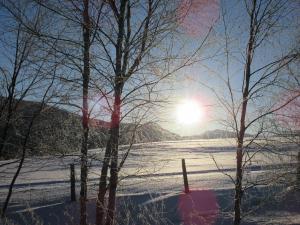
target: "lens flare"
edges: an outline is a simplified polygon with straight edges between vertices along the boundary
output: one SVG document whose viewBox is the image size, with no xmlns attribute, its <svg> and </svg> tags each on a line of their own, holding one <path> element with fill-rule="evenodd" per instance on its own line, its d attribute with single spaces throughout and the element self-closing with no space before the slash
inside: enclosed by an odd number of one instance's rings
<svg viewBox="0 0 300 225">
<path fill-rule="evenodd" d="M 214 192 L 210 190 L 193 190 L 187 194 L 184 193 L 179 196 L 179 203 L 178 207 L 180 215 L 184 225 L 191 225 L 195 224 L 200 225 L 211 225 L 215 224 L 219 211 L 219 207 L 216 196 Z"/>
<path fill-rule="evenodd" d="M 176 118 L 178 122 L 178 123 L 183 124 L 189 125 L 190 124 L 194 124 L 202 121 L 204 116 L 204 111 L 202 106 L 198 101 L 192 100 L 184 100 L 179 104 L 177 105 L 176 112 Z"/>
<path fill-rule="evenodd" d="M 219 18 L 220 5 L 219 0 L 181 0 L 177 13 L 179 18 L 179 24 L 183 29 L 188 34 L 192 36 L 199 36 L 206 35 L 212 26 L 216 23 Z"/>
</svg>

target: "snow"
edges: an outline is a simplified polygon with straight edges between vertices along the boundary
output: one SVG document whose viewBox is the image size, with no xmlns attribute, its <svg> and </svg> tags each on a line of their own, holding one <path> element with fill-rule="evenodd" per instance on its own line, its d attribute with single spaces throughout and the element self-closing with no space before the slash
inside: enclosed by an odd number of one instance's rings
<svg viewBox="0 0 300 225">
<path fill-rule="evenodd" d="M 118 194 L 120 199 L 129 198 L 133 201 L 138 201 L 141 208 L 163 203 L 174 202 L 179 201 L 183 187 L 183 182 L 181 164 L 181 159 L 185 157 L 189 183 L 191 190 L 212 190 L 221 208 L 228 207 L 223 204 L 231 198 L 233 185 L 231 180 L 217 169 L 213 157 L 220 168 L 229 175 L 234 177 L 235 171 L 235 141 L 231 139 L 209 139 L 205 140 L 193 140 L 147 143 L 134 145 L 123 168 L 120 173 L 120 180 Z M 80 171 L 79 156 L 75 154 L 66 156 L 51 156 L 27 158 L 16 182 L 8 213 L 23 212 L 29 206 L 36 212 L 42 211 L 42 216 L 51 209 L 56 208 L 66 209 L 71 203 L 67 203 L 70 197 L 69 168 L 70 163 L 75 163 L 77 180 L 76 189 L 78 197 Z M 247 178 L 254 180 L 266 176 L 266 172 L 273 169 L 270 165 L 284 166 L 290 165 L 294 149 L 289 148 L 279 161 L 277 155 L 267 154 L 258 154 L 254 157 L 248 170 L 245 174 Z M 89 151 L 89 177 L 88 196 L 92 205 L 98 188 L 101 160 L 103 149 L 94 149 Z M 13 163 L 0 168 L 1 179 L 0 188 L 0 201 L 3 201 L 6 196 L 8 186 L 18 163 Z M 122 157 L 128 146 L 123 146 L 120 151 Z M 177 224 L 180 219 L 176 218 Z"/>
</svg>

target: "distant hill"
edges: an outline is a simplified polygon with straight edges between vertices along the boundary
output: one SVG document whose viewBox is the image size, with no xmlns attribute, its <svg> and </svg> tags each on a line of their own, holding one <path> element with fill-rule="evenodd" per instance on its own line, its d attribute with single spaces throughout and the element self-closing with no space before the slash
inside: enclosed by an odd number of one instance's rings
<svg viewBox="0 0 300 225">
<path fill-rule="evenodd" d="M 188 136 L 182 137 L 185 139 L 212 139 L 229 138 L 234 138 L 236 137 L 236 133 L 235 132 L 218 129 L 214 129 L 216 130 L 210 130 L 203 133 L 199 135 Z M 245 137 L 248 137 L 252 135 L 246 134 L 245 133 Z"/>
<path fill-rule="evenodd" d="M 65 154 L 70 152 L 79 151 L 81 146 L 81 116 L 63 109 L 47 105 L 46 105 L 40 115 L 35 120 L 28 144 L 28 153 L 36 155 L 54 154 L 58 153 Z M 6 159 L 15 157 L 20 150 L 21 145 L 27 130 L 28 125 L 33 115 L 39 108 L 40 103 L 29 101 L 21 101 L 17 109 L 17 112 L 9 129 L 7 143 L 5 150 Z M 181 138 L 177 135 L 166 130 L 154 123 L 145 123 L 147 124 L 142 124 L 137 127 L 133 124 L 121 124 L 120 131 L 120 144 L 129 144 L 132 140 L 133 133 L 136 131 L 134 137 L 134 143 L 163 141 L 166 140 L 176 140 Z M 90 119 L 90 128 L 89 149 L 101 147 L 105 146 L 108 135 L 109 126 L 109 122 L 94 119 Z M 0 135 L 2 135 L 3 129 L 5 122 L 3 116 L 0 121 Z"/>
</svg>

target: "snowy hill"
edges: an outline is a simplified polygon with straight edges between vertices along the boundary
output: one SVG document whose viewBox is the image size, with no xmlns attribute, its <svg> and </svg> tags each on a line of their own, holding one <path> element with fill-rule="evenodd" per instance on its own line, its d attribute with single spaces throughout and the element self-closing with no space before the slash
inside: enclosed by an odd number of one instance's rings
<svg viewBox="0 0 300 225">
<path fill-rule="evenodd" d="M 212 139 L 229 138 L 234 138 L 236 137 L 236 133 L 231 131 L 224 130 L 218 129 L 214 129 L 216 130 L 210 130 L 203 133 L 199 135 L 187 136 L 183 137 L 183 139 Z M 252 135 L 246 134 L 245 133 L 245 137 L 248 137 Z"/>
<path fill-rule="evenodd" d="M 81 144 L 81 116 L 63 109 L 47 105 L 46 105 L 41 113 L 34 121 L 33 127 L 27 147 L 29 154 L 40 155 L 44 155 L 56 153 L 64 154 L 70 152 L 79 151 Z M 32 117 L 39 108 L 39 102 L 23 101 L 18 106 L 17 111 L 8 130 L 7 146 L 4 151 L 7 158 L 16 157 L 16 153 L 20 151 L 20 147 L 28 129 L 28 126 Z M 145 124 L 142 124 L 137 127 L 133 124 L 121 124 L 120 144 L 127 144 L 131 142 L 134 131 L 136 131 L 134 138 L 134 143 L 147 142 L 152 142 L 168 140 L 175 140 L 179 139 L 179 136 L 164 129 L 154 123 L 149 123 Z M 109 124 L 108 122 L 95 119 L 90 119 L 90 129 L 89 148 L 97 148 L 105 146 L 109 128 Z M 2 117 L 0 121 L 0 134 L 2 134 L 5 123 L 5 117 Z"/>
</svg>

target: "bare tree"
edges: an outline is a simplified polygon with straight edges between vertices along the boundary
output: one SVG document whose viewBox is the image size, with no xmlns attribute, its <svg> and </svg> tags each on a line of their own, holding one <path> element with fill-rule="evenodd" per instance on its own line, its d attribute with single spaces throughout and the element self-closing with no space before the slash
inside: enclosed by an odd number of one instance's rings
<svg viewBox="0 0 300 225">
<path fill-rule="evenodd" d="M 10 70 L 9 66 L 4 63 L 1 67 L 1 85 L 4 91 L 1 94 L 1 108 L 0 117 L 4 124 L 1 134 L 0 151 L 0 158 L 5 158 L 9 157 L 9 152 L 4 152 L 6 147 L 6 143 L 9 129 L 11 126 L 14 115 L 19 102 L 24 98 L 33 87 L 35 83 L 39 80 L 37 72 L 34 76 L 29 77 L 26 73 L 26 69 L 32 67 L 32 65 L 28 65 L 28 62 L 32 59 L 35 46 L 34 45 L 34 39 L 33 35 L 27 34 L 22 31 L 23 27 L 20 23 L 16 22 L 14 30 L 15 34 L 10 34 L 15 36 L 15 43 L 11 43 L 6 39 L 10 38 L 2 34 L 2 45 L 4 48 L 6 44 L 12 45 L 15 51 L 12 55 L 7 56 L 3 55 L 3 58 L 6 59 L 12 63 L 12 70 Z M 25 90 L 20 90 L 19 86 L 22 85 L 22 81 L 27 75 L 30 80 L 29 85 L 25 86 Z M 4 8 L 9 6 L 2 4 L 3 9 Z M 6 11 L 7 15 L 11 17 L 11 15 Z M 4 26 L 2 32 L 6 32 Z"/>
<path fill-rule="evenodd" d="M 36 32 L 34 33 L 43 39 L 45 43 L 50 43 L 56 40 L 60 45 L 54 50 L 59 54 L 63 56 L 64 60 L 63 64 L 65 68 L 66 74 L 61 77 L 62 82 L 64 82 L 69 85 L 69 93 L 58 96 L 59 104 L 70 106 L 81 110 L 82 114 L 82 130 L 81 153 L 81 173 L 80 208 L 81 215 L 80 220 L 80 224 L 87 224 L 87 218 L 86 212 L 87 190 L 88 164 L 88 155 L 87 157 L 89 138 L 89 131 L 90 115 L 93 107 L 89 108 L 90 96 L 89 91 L 92 86 L 90 82 L 91 74 L 91 48 L 94 38 L 93 27 L 99 28 L 98 24 L 101 17 L 101 11 L 103 2 L 85 0 L 81 1 L 66 1 L 62 2 L 65 7 L 61 7 L 61 2 L 59 1 L 50 1 L 46 2 L 42 1 L 33 1 L 39 6 L 40 6 L 56 19 L 62 28 L 58 32 L 53 28 L 45 32 Z M 82 105 L 78 101 L 79 89 L 82 89 Z M 82 36 L 78 35 L 80 28 L 82 31 Z"/>
<path fill-rule="evenodd" d="M 53 76 L 52 80 L 46 90 L 40 103 L 40 104 L 39 108 L 35 111 L 34 111 L 31 119 L 30 120 L 22 145 L 22 151 L 20 160 L 16 171 L 9 186 L 9 190 L 1 211 L 1 217 L 4 218 L 12 193 L 14 185 L 16 181 L 23 166 L 26 154 L 26 151 L 28 147 L 27 145 L 29 140 L 32 128 L 36 119 L 40 114 L 45 107 L 45 105 L 49 97 L 50 96 L 47 96 L 49 91 L 50 91 L 55 79 L 55 76 Z"/>
<path fill-rule="evenodd" d="M 140 64 L 143 57 L 146 51 L 146 45 L 149 38 L 148 34 L 150 21 L 153 15 L 153 2 L 148 0 L 147 12 L 140 27 L 141 31 L 137 30 L 136 37 L 132 38 L 131 29 L 131 12 L 133 5 L 130 1 L 122 0 L 118 5 L 113 1 L 109 2 L 111 9 L 116 20 L 117 29 L 116 38 L 116 43 L 113 39 L 113 44 L 115 48 L 116 55 L 115 56 L 115 61 L 112 61 L 112 65 L 114 70 L 114 76 L 112 79 L 114 96 L 111 117 L 111 126 L 109 134 L 109 137 L 106 148 L 101 172 L 97 202 L 96 213 L 96 225 L 104 224 L 104 219 L 106 215 L 106 220 L 105 224 L 113 224 L 114 218 L 117 185 L 118 179 L 118 151 L 119 135 L 121 112 L 121 98 L 125 82 L 129 79 Z M 104 200 L 107 188 L 107 177 L 109 164 L 110 162 L 110 172 L 109 195 L 107 214 L 106 214 L 104 206 L 105 202 Z M 134 47 L 137 52 L 132 60 L 132 64 L 129 66 L 130 48 Z M 133 46 L 130 42 L 136 41 L 140 41 Z M 111 59 L 111 54 L 107 56 Z"/>
<path fill-rule="evenodd" d="M 200 42 L 199 48 L 187 54 L 180 45 L 176 45 L 176 39 L 173 35 L 176 28 L 176 4 L 170 6 L 167 1 L 159 0 L 136 1 L 124 0 L 118 1 L 108 1 L 107 10 L 108 10 L 107 19 L 102 22 L 108 25 L 105 29 L 101 29 L 95 37 L 101 48 L 104 63 L 101 75 L 107 81 L 111 88 L 106 96 L 110 117 L 110 130 L 102 164 L 96 210 L 96 225 L 104 224 L 109 225 L 114 224 L 115 216 L 115 206 L 119 172 L 125 161 L 128 154 L 119 162 L 119 140 L 121 120 L 137 109 L 154 107 L 155 103 L 159 104 L 160 100 L 157 88 L 159 83 L 167 77 L 184 67 L 192 64 L 195 60 L 197 54 L 207 39 L 208 35 Z M 108 189 L 108 203 L 106 210 L 105 197 Z M 107 182 L 108 172 L 110 173 L 109 182 Z M 134 18 L 135 12 L 140 15 Z M 113 96 L 110 95 L 112 89 Z"/>
<path fill-rule="evenodd" d="M 130 148 L 125 153 L 123 157 L 119 163 L 119 141 L 121 120 L 136 113 L 134 119 L 137 125 L 133 128 L 132 144 L 134 137 L 134 132 L 138 125 L 153 108 L 163 102 L 160 97 L 161 93 L 158 86 L 163 79 L 194 62 L 195 55 L 203 45 L 208 35 L 201 42 L 199 48 L 186 55 L 180 47 L 174 47 L 175 39 L 172 34 L 176 26 L 176 5 L 169 5 L 167 1 L 161 0 L 131 1 L 127 0 L 102 2 L 85 0 L 81 2 L 73 1 L 29 1 L 48 15 L 48 29 L 38 29 L 34 26 L 28 25 L 23 18 L 15 16 L 27 32 L 40 41 L 47 47 L 51 47 L 61 62 L 60 74 L 56 76 L 61 83 L 69 84 L 70 94 L 62 93 L 57 93 L 52 102 L 78 108 L 82 111 L 83 136 L 81 150 L 81 224 L 86 224 L 86 208 L 85 203 L 87 196 L 87 156 L 90 116 L 94 107 L 98 102 L 92 105 L 90 99 L 90 93 L 99 92 L 98 98 L 105 100 L 109 113 L 105 115 L 110 117 L 110 131 L 108 137 L 99 185 L 99 189 L 97 205 L 97 222 L 101 224 L 106 217 L 106 224 L 113 224 L 115 216 L 115 203 L 119 172 L 123 166 L 128 155 Z M 109 188 L 108 210 L 104 206 L 104 198 Z M 82 104 L 75 100 L 70 98 L 81 96 Z M 105 13 L 105 17 L 100 16 L 102 8 Z M 107 184 L 108 172 L 110 172 L 109 186 Z M 82 96 L 77 93 L 82 89 Z M 136 13 L 141 16 L 133 17 Z"/>
<path fill-rule="evenodd" d="M 289 1 L 281 1 L 271 0 L 267 1 L 255 0 L 249 0 L 242 3 L 238 7 L 242 8 L 247 17 L 243 17 L 225 9 L 227 4 L 223 1 L 223 10 L 222 15 L 225 49 L 224 65 L 226 75 L 216 73 L 228 90 L 226 93 L 215 88 L 209 87 L 215 94 L 228 117 L 221 122 L 234 131 L 236 135 L 236 173 L 235 178 L 226 173 L 234 183 L 235 194 L 234 199 L 234 224 L 237 225 L 241 224 L 242 214 L 242 206 L 243 192 L 259 183 L 244 182 L 244 173 L 249 165 L 260 152 L 266 150 L 267 145 L 257 140 L 266 138 L 271 131 L 266 122 L 272 115 L 288 105 L 292 101 L 299 97 L 299 93 L 289 96 L 289 98 L 279 104 L 274 99 L 274 95 L 279 93 L 286 88 L 286 83 L 281 79 L 289 75 L 285 72 L 287 67 L 299 58 L 299 49 L 295 48 L 293 44 L 285 46 L 284 50 L 280 51 L 273 46 L 283 46 L 279 39 L 283 37 L 278 33 L 291 32 L 293 16 L 297 5 L 291 6 Z M 234 21 L 238 17 L 241 23 L 237 27 Z M 239 28 L 244 28 L 248 26 L 243 35 Z M 236 76 L 237 67 L 239 75 L 243 70 L 243 76 Z M 251 133 L 251 138 L 246 138 L 246 132 Z M 283 26 L 287 21 L 291 22 L 290 26 Z M 268 57 L 264 56 L 267 51 Z M 230 16 L 236 17 L 233 20 Z"/>
<path fill-rule="evenodd" d="M 89 12 L 89 0 L 84 0 L 83 7 L 83 46 L 84 44 L 83 51 L 83 71 L 82 76 L 83 80 L 82 91 L 83 89 L 82 115 L 83 137 L 82 143 L 81 154 L 81 178 L 80 203 L 81 210 L 80 225 L 86 225 L 86 204 L 85 202 L 87 198 L 87 156 L 88 146 L 89 124 L 89 114 L 88 97 L 88 93 L 90 74 L 90 44 L 91 28 Z"/>
<path fill-rule="evenodd" d="M 14 185 L 18 177 L 23 166 L 26 155 L 28 153 L 30 138 L 31 140 L 32 129 L 37 118 L 45 108 L 45 105 L 57 90 L 53 86 L 56 81 L 56 72 L 59 65 L 55 60 L 55 55 L 52 48 L 42 49 L 39 40 L 32 34 L 27 32 L 23 23 L 18 19 L 26 17 L 30 6 L 27 3 L 19 4 L 17 8 L 9 2 L 1 3 L 3 13 L 7 15 L 7 22 L 1 30 L 5 35 L 1 35 L 1 44 L 3 48 L 6 45 L 14 51 L 9 50 L 3 54 L 4 65 L 1 65 L 1 86 L 4 87 L 1 99 L 1 122 L 4 122 L 1 146 L 3 157 L 19 157 L 17 169 L 11 181 L 5 201 L 1 210 L 1 217 L 4 218 L 13 190 Z M 39 29 L 43 22 L 43 16 L 39 9 L 31 9 L 30 13 L 32 14 L 31 20 L 27 21 L 29 25 L 32 25 Z M 41 102 L 37 108 L 33 107 L 32 111 L 25 113 L 21 113 L 24 103 L 23 99 L 39 99 Z M 12 137 L 8 132 L 10 128 L 14 128 L 20 137 L 22 143 L 15 143 L 15 140 L 8 140 Z M 7 148 L 7 145 L 15 148 Z M 22 124 L 21 129 L 19 124 Z M 9 150 L 14 152 L 7 152 Z M 31 118 L 26 118 L 28 116 Z"/>
</svg>

